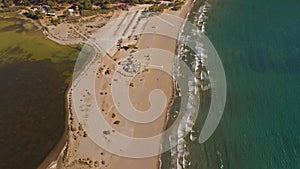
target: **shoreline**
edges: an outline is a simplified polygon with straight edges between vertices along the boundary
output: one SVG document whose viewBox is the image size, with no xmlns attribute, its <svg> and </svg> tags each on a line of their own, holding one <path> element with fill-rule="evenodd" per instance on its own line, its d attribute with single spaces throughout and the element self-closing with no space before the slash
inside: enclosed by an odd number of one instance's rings
<svg viewBox="0 0 300 169">
<path fill-rule="evenodd" d="M 193 7 L 196 0 L 188 0 L 188 2 L 183 5 L 182 8 L 185 8 L 183 12 L 180 14 L 178 15 L 185 19 L 184 23 L 181 26 L 178 35 L 179 38 L 181 33 L 181 32 L 183 28 L 185 25 L 185 23 L 187 20 L 191 10 Z M 166 130 L 167 128 L 168 123 L 169 119 L 170 112 L 173 106 L 175 100 L 174 100 L 176 93 L 176 82 L 174 78 L 173 81 L 173 94 L 171 100 L 171 102 L 168 107 L 164 122 L 163 126 L 163 130 Z M 161 169 L 163 164 L 162 158 L 163 154 L 160 154 L 158 157 L 158 165 L 157 169 Z M 176 48 L 174 52 L 176 56 L 177 54 L 177 50 L 179 46 L 177 42 L 176 43 Z"/>
<path fill-rule="evenodd" d="M 66 111 L 67 109 L 66 122 L 66 126 L 63 138 L 61 138 L 61 139 L 55 148 L 54 152 L 51 152 L 46 158 L 44 162 L 40 165 L 38 169 L 41 169 L 47 165 L 44 163 L 49 163 L 53 162 L 53 158 L 55 161 L 55 157 L 59 157 L 57 159 L 60 157 L 61 149 L 60 151 L 58 150 L 59 148 L 63 149 L 70 143 L 67 143 L 68 137 L 71 137 L 70 133 L 69 129 L 70 130 L 69 118 L 71 117 L 69 109 L 69 96 L 68 96 L 72 89 L 69 85 L 66 91 L 65 99 L 67 100 L 65 105 Z M 167 11 L 166 13 L 175 15 L 185 19 L 188 15 L 190 11 L 190 10 L 193 6 L 193 3 L 196 2 L 192 0 L 188 0 L 182 7 L 183 8 L 179 11 L 173 12 L 172 10 L 171 12 Z M 172 103 L 168 104 L 168 108 L 165 115 L 163 124 L 162 126 L 163 130 L 165 129 L 167 124 L 168 114 L 173 104 L 174 98 L 174 89 L 175 85 L 173 85 L 173 94 L 171 98 Z M 161 156 L 160 154 L 157 158 L 157 162 L 156 164 L 157 168 L 160 168 L 161 164 Z M 175 47 L 174 53 L 176 52 L 176 48 L 178 47 L 176 42 L 174 47 Z M 58 41 L 54 41 L 56 42 L 62 44 Z M 52 39 L 48 37 L 49 39 L 54 40 Z M 65 142 L 64 146 L 63 143 L 63 142 Z M 67 45 L 69 44 L 65 44 L 63 45 Z"/>
<path fill-rule="evenodd" d="M 59 157 L 66 144 L 67 140 L 68 132 L 69 128 L 68 121 L 69 117 L 68 108 L 68 97 L 69 91 L 71 87 L 71 84 L 68 84 L 66 89 L 65 90 L 65 104 L 64 108 L 66 113 L 65 116 L 65 128 L 61 138 L 60 139 L 53 149 L 52 149 L 46 157 L 38 167 L 37 169 L 47 169 L 50 164 L 54 161 L 56 161 Z"/>
</svg>

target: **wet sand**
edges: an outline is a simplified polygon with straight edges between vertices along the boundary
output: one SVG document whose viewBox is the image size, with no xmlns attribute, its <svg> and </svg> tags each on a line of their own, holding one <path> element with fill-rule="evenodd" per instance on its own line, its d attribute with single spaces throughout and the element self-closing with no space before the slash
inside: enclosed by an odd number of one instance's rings
<svg viewBox="0 0 300 169">
<path fill-rule="evenodd" d="M 115 129 L 108 131 L 103 131 L 103 136 L 108 143 L 122 141 L 112 139 L 111 133 L 117 131 L 125 135 L 133 137 L 148 137 L 160 133 L 164 130 L 167 116 L 169 110 L 173 100 L 173 88 L 174 86 L 172 77 L 164 71 L 157 69 L 149 69 L 146 71 L 141 71 L 131 82 L 129 92 L 131 102 L 137 110 L 144 111 L 148 109 L 150 105 L 148 97 L 153 89 L 160 89 L 165 95 L 165 102 L 167 103 L 162 114 L 155 121 L 145 124 L 136 123 L 127 119 L 122 115 L 118 111 L 111 92 L 111 85 L 116 68 L 119 62 L 123 62 L 128 56 L 130 51 L 121 50 L 112 56 L 103 56 L 99 61 L 94 61 L 88 69 L 82 74 L 82 78 L 74 88 L 70 89 L 71 94 L 68 98 L 68 108 L 70 115 L 68 123 L 69 129 L 66 151 L 60 159 L 63 159 L 58 163 L 57 168 L 73 169 L 80 168 L 96 168 L 103 167 L 111 169 L 128 168 L 137 169 L 144 168 L 151 169 L 160 167 L 159 161 L 160 155 L 156 155 L 148 158 L 129 158 L 116 155 L 107 151 L 95 144 L 94 138 L 86 133 L 93 133 L 94 128 L 90 126 L 88 119 L 94 116 L 93 110 L 96 109 L 101 112 L 105 119 Z M 168 34 L 168 24 L 162 27 L 157 26 L 157 30 L 158 34 L 143 34 L 137 42 L 138 52 L 150 48 L 154 48 L 161 49 L 170 53 L 175 53 L 177 40 L 173 38 L 159 34 L 162 33 Z M 177 22 L 173 25 L 171 25 L 172 29 L 170 36 L 177 37 L 181 26 L 183 22 Z M 178 16 L 185 17 L 191 6 L 184 6 L 181 11 L 172 13 Z M 151 31 L 152 24 L 161 25 L 159 22 L 169 18 L 160 18 L 160 21 L 149 22 L 144 31 Z M 154 150 L 159 152 L 159 141 L 155 147 L 146 147 L 142 151 Z M 173 59 L 166 60 L 169 66 L 173 65 Z M 96 79 L 94 84 L 83 83 L 86 82 L 92 82 L 91 79 Z M 187 5 L 193 2 L 188 0 Z M 103 127 L 98 129 L 104 130 Z"/>
</svg>

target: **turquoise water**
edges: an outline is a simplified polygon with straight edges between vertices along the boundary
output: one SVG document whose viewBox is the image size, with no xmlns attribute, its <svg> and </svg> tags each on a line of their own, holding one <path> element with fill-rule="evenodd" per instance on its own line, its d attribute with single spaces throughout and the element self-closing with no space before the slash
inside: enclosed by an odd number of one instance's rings
<svg viewBox="0 0 300 169">
<path fill-rule="evenodd" d="M 245 169 L 295 169 L 300 168 L 300 1 L 258 0 L 247 1 L 243 0 L 217 0 L 212 2 L 208 15 L 206 30 L 208 36 L 220 55 L 226 73 L 227 83 L 227 101 L 224 114 L 219 126 L 214 134 L 208 141 L 201 145 L 195 142 L 191 143 L 191 169 L 212 169 L 216 168 Z M 199 125 L 197 130 L 199 134 Z"/>
</svg>

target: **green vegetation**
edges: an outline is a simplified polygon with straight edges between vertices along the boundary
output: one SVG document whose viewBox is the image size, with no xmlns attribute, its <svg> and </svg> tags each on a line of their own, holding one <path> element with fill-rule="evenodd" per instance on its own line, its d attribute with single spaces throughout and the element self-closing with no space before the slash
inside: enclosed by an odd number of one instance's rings
<svg viewBox="0 0 300 169">
<path fill-rule="evenodd" d="M 86 54 L 91 54 L 89 53 L 93 52 L 93 48 L 91 46 L 84 44 L 80 44 L 75 48 L 82 52 Z"/>
<path fill-rule="evenodd" d="M 1 9 L 0 7 L 0 13 L 7 12 L 15 12 L 23 8 L 24 7 L 16 6 L 13 6 L 4 8 Z M 0 4 L 1 8 L 2 7 L 4 6 Z"/>
<path fill-rule="evenodd" d="M 0 127 L 12 125 L 14 127 L 9 130 L 1 131 L 4 139 L 2 143 L 7 146 L 1 148 L 0 155 L 5 162 L 0 164 L 0 169 L 15 169 L 36 168 L 47 156 L 63 136 L 66 116 L 64 112 L 65 108 L 64 97 L 67 86 L 65 82 L 71 82 L 72 72 L 74 64 L 79 52 L 77 49 L 66 46 L 59 45 L 46 38 L 38 28 L 27 19 L 26 20 L 16 18 L 16 13 L 4 14 L 11 18 L 6 18 L 0 17 L 0 76 L 2 89 L 0 89 L 1 95 L 1 109 L 6 111 L 1 111 L 3 117 L 11 117 L 9 121 L 4 121 Z M 17 134 L 11 134 L 12 131 Z M 32 147 L 37 149 L 33 151 Z M 25 139 L 29 141 L 21 141 Z"/>
<path fill-rule="evenodd" d="M 24 15 L 29 18 L 36 20 L 43 17 L 45 15 L 39 11 L 34 11 L 36 12 L 30 11 L 26 12 L 25 11 Z"/>
<path fill-rule="evenodd" d="M 50 20 L 51 24 L 56 25 L 60 24 L 62 21 L 62 20 L 63 19 L 59 18 L 56 19 L 53 18 Z"/>
<path fill-rule="evenodd" d="M 14 4 L 13 0 L 4 0 L 2 1 L 3 7 L 9 7 L 13 5 Z"/>
<path fill-rule="evenodd" d="M 64 17 L 66 17 L 70 15 L 70 12 L 68 10 L 64 10 L 63 15 L 64 13 Z"/>
<path fill-rule="evenodd" d="M 176 11 L 179 10 L 182 6 L 181 5 L 177 5 L 173 7 L 170 9 Z"/>
<path fill-rule="evenodd" d="M 163 9 L 165 9 L 160 6 L 155 4 L 155 5 L 149 7 L 149 11 L 152 12 L 163 12 Z"/>
<path fill-rule="evenodd" d="M 72 48 L 68 46 L 62 46 L 55 43 L 48 39 L 43 35 L 41 31 L 37 31 L 37 27 L 27 21 L 21 19 L 13 18 L 5 19 L 0 17 L 0 32 L 1 36 L 0 47 L 0 63 L 13 63 L 14 61 L 31 60 L 50 60 L 55 63 L 61 63 L 66 62 L 75 61 L 79 54 L 79 50 Z"/>
<path fill-rule="evenodd" d="M 83 4 L 83 8 L 86 10 L 91 10 L 92 9 L 92 5 L 91 0 L 85 0 Z"/>
<path fill-rule="evenodd" d="M 104 4 L 109 4 L 117 2 L 122 2 L 130 4 L 133 4 L 146 3 L 147 0 L 78 0 L 80 1 L 74 0 L 0 0 L 2 4 L 2 7 L 6 8 L 14 5 L 19 6 L 42 5 L 47 5 L 51 7 L 52 8 L 58 8 L 62 6 L 60 5 L 67 4 L 75 4 L 81 9 L 89 10 L 92 9 L 92 5 L 100 6 L 100 7 Z M 153 1 L 151 0 L 150 0 L 151 2 Z"/>
<path fill-rule="evenodd" d="M 93 5 L 100 7 L 102 9 L 106 9 L 109 4 L 117 2 L 121 2 L 129 4 L 155 4 L 157 5 L 161 3 L 159 1 L 149 0 L 77 0 L 29 0 L 0 0 L 2 3 L 1 7 L 6 8 L 14 6 L 21 6 L 40 5 L 46 5 L 50 8 L 56 10 L 62 10 L 66 4 L 73 4 L 72 8 L 74 8 L 74 6 L 76 6 L 81 10 L 89 10 L 93 9 Z"/>
<path fill-rule="evenodd" d="M 82 16 L 90 16 L 100 14 L 105 14 L 109 13 L 112 9 L 111 4 L 118 2 L 125 3 L 130 5 L 141 4 L 153 4 L 153 6 L 149 7 L 149 12 L 163 12 L 163 10 L 169 8 L 173 10 L 179 10 L 183 4 L 183 0 L 169 0 L 173 2 L 168 4 L 164 3 L 161 3 L 161 1 L 147 0 L 78 0 L 80 1 L 74 0 L 0 0 L 2 3 L 0 11 L 4 11 L 11 12 L 15 11 L 21 8 L 26 9 L 24 8 L 30 6 L 32 10 L 25 9 L 29 12 L 24 13 L 28 18 L 37 19 L 42 18 L 46 15 L 51 16 L 51 17 L 55 16 L 54 12 L 57 11 L 63 10 L 63 15 L 57 16 L 63 19 L 63 18 L 74 20 L 74 16 L 70 16 L 71 14 L 66 7 L 69 4 L 73 5 L 69 8 L 72 9 L 77 16 L 81 15 Z M 112 8 L 120 8 L 124 10 L 128 10 L 128 5 L 123 4 L 119 6 L 115 6 Z M 56 24 L 60 23 L 60 20 L 50 20 L 51 24 Z"/>
<path fill-rule="evenodd" d="M 110 9 L 94 9 L 90 10 L 82 10 L 81 13 L 82 16 L 90 16 L 100 14 L 106 14 L 110 12 L 112 10 Z"/>
<path fill-rule="evenodd" d="M 172 5 L 171 11 L 172 10 L 176 11 L 180 9 L 181 9 L 181 8 L 184 3 L 185 2 L 181 1 L 176 0 Z"/>
</svg>

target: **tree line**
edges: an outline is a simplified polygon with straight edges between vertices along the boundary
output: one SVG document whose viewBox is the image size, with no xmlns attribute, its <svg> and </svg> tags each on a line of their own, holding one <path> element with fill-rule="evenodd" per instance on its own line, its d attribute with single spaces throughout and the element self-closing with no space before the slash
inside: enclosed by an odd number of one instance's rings
<svg viewBox="0 0 300 169">
<path fill-rule="evenodd" d="M 92 7 L 92 5 L 99 5 L 108 4 L 116 2 L 122 2 L 132 4 L 136 4 L 141 3 L 141 4 L 149 2 L 146 0 L 1 0 L 2 4 L 2 7 L 11 7 L 12 5 L 21 6 L 40 5 L 48 5 L 52 7 L 56 6 L 59 4 L 65 4 L 63 3 L 70 4 L 76 4 L 81 8 L 83 9 L 84 8 L 88 9 Z"/>
</svg>

